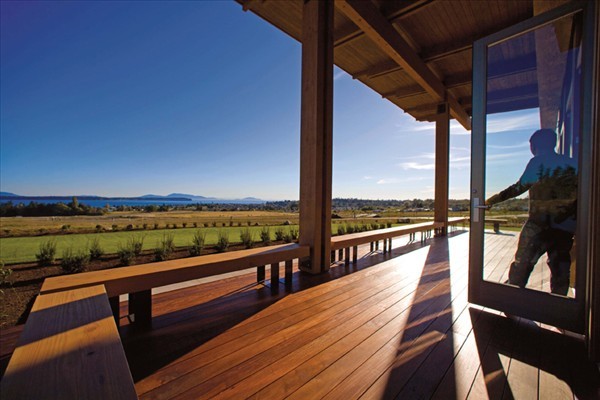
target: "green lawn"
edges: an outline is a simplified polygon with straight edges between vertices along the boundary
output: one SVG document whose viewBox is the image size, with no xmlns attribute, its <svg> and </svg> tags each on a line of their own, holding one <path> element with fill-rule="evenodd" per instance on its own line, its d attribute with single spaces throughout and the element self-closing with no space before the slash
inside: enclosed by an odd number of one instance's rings
<svg viewBox="0 0 600 400">
<path fill-rule="evenodd" d="M 64 250 L 72 247 L 74 251 L 84 250 L 88 248 L 90 240 L 97 237 L 102 248 L 106 254 L 115 254 L 120 246 L 125 246 L 131 237 L 144 237 L 144 249 L 155 249 L 159 241 L 166 235 L 173 235 L 175 246 L 191 246 L 194 233 L 199 230 L 206 233 L 206 245 L 211 245 L 216 243 L 219 231 L 227 232 L 231 243 L 240 243 L 240 233 L 245 227 L 226 227 L 224 228 L 186 228 L 162 230 L 130 231 L 113 232 L 109 233 L 79 234 L 48 236 L 0 238 L 0 259 L 6 264 L 10 264 L 36 261 L 35 256 L 39 249 L 40 244 L 49 240 L 55 240 L 57 245 L 57 258 L 61 258 Z M 248 228 L 253 232 L 255 241 L 260 241 L 261 226 Z M 287 233 L 291 229 L 298 229 L 298 225 L 280 226 Z M 275 239 L 275 232 L 278 227 L 270 226 L 271 239 Z"/>
</svg>

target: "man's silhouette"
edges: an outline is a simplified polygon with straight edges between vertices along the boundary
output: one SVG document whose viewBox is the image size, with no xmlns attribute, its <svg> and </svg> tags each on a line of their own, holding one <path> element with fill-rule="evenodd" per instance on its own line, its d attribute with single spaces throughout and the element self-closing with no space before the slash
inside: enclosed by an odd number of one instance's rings
<svg viewBox="0 0 600 400">
<path fill-rule="evenodd" d="M 530 139 L 530 149 L 534 156 L 529 162 L 519 180 L 514 184 L 487 200 L 486 204 L 492 205 L 520 195 L 529 189 L 529 217 L 522 229 L 514 261 L 510 266 L 508 283 L 524 288 L 532 271 L 538 260 L 544 253 L 548 253 L 548 262 L 551 272 L 551 293 L 566 295 L 569 289 L 570 269 L 571 260 L 570 255 L 576 224 L 577 166 L 575 160 L 555 152 L 557 137 L 555 131 L 548 129 L 542 129 L 533 133 Z"/>
</svg>

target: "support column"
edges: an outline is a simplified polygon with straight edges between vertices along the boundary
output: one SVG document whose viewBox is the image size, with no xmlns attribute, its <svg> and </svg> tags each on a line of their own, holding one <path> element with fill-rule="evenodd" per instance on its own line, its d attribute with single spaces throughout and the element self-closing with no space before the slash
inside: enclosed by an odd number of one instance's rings
<svg viewBox="0 0 600 400">
<path fill-rule="evenodd" d="M 440 234 L 445 235 L 447 231 L 448 215 L 449 179 L 449 127 L 450 117 L 448 104 L 444 103 L 439 105 L 436 120 L 435 168 L 435 187 L 434 218 L 435 222 L 444 222 L 444 227 L 440 229 Z"/>
<path fill-rule="evenodd" d="M 333 1 L 307 0 L 303 6 L 301 114 L 300 197 L 300 245 L 310 245 L 311 252 L 310 259 L 301 260 L 300 270 L 315 274 L 328 270 L 330 265 L 332 168 L 333 61 Z"/>
</svg>

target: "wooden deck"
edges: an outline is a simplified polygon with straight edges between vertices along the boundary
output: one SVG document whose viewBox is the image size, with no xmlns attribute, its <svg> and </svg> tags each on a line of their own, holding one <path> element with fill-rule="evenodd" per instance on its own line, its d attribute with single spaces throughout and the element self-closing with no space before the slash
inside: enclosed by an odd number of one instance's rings
<svg viewBox="0 0 600 400">
<path fill-rule="evenodd" d="M 153 296 L 154 330 L 143 334 L 122 327 L 122 338 L 138 395 L 143 399 L 261 398 L 332 399 L 376 398 L 497 399 L 599 399 L 600 378 L 597 367 L 586 359 L 583 343 L 554 329 L 521 319 L 509 319 L 492 310 L 486 310 L 467 302 L 468 233 L 458 232 L 447 238 L 430 239 L 424 247 L 418 243 L 403 246 L 408 240 L 396 239 L 392 253 L 370 253 L 368 245 L 362 246 L 358 264 L 347 267 L 340 263 L 322 276 L 309 276 L 295 271 L 292 290 L 286 291 L 282 283 L 278 294 L 273 295 L 268 287 L 256 285 L 253 273 Z M 509 250 L 496 252 L 498 266 L 513 255 Z M 499 250 L 510 235 L 492 235 Z"/>
</svg>

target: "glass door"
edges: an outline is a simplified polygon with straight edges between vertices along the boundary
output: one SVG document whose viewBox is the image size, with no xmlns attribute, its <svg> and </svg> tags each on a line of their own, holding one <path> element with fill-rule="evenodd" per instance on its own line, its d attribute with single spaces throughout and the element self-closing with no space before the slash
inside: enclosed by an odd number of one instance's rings
<svg viewBox="0 0 600 400">
<path fill-rule="evenodd" d="M 472 302 L 577 332 L 584 332 L 585 278 L 585 213 L 583 197 L 586 189 L 585 143 L 588 138 L 584 131 L 586 111 L 583 107 L 587 64 L 585 5 L 571 4 L 545 13 L 476 42 L 473 48 L 473 115 L 470 266 L 469 298 Z"/>
</svg>

